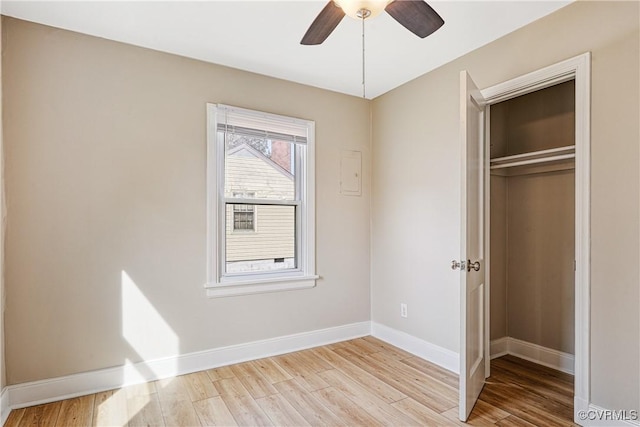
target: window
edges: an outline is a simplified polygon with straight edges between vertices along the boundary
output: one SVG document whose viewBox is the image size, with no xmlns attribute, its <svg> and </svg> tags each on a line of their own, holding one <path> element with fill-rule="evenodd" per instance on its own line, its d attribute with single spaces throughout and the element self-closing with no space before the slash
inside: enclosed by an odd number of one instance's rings
<svg viewBox="0 0 640 427">
<path fill-rule="evenodd" d="M 208 130 L 207 154 L 208 228 L 208 281 L 206 285 L 208 296 L 215 297 L 315 287 L 315 223 L 314 200 L 314 122 L 222 105 L 207 104 Z"/>
<path fill-rule="evenodd" d="M 246 231 L 255 231 L 255 205 L 247 205 L 233 204 L 233 231 L 237 231 L 241 232 Z M 247 193 L 246 195 L 242 193 L 234 192 L 232 197 L 239 198 L 248 198 L 252 199 L 255 198 L 255 193 Z"/>
</svg>

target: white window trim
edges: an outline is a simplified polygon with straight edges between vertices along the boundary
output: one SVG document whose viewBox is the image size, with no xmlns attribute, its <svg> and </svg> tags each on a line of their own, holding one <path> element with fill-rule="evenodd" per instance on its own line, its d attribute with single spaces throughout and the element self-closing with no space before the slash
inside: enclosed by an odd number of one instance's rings
<svg viewBox="0 0 640 427">
<path fill-rule="evenodd" d="M 222 210 L 221 201 L 224 191 L 220 184 L 224 183 L 223 170 L 218 163 L 221 155 L 217 137 L 217 113 L 222 108 L 228 108 L 277 120 L 281 119 L 291 122 L 291 118 L 272 114 L 256 112 L 239 108 L 207 103 L 207 282 L 204 286 L 208 297 L 223 297 L 311 288 L 314 287 L 318 278 L 315 268 L 315 122 L 295 119 L 300 123 L 304 123 L 308 131 L 304 162 L 304 175 L 300 181 L 304 191 L 300 203 L 300 228 L 299 232 L 297 269 L 244 275 L 222 276 L 223 245 L 218 236 L 224 236 L 225 224 L 220 220 Z"/>
</svg>

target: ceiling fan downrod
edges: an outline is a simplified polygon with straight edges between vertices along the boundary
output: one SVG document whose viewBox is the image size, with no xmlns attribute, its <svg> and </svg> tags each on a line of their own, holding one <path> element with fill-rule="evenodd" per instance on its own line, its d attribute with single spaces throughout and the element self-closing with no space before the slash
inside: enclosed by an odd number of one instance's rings
<svg viewBox="0 0 640 427">
<path fill-rule="evenodd" d="M 365 60 L 365 19 L 371 16 L 371 10 L 364 8 L 358 9 L 357 16 L 361 19 L 362 25 L 362 84 L 363 98 L 367 99 L 366 98 Z"/>
</svg>

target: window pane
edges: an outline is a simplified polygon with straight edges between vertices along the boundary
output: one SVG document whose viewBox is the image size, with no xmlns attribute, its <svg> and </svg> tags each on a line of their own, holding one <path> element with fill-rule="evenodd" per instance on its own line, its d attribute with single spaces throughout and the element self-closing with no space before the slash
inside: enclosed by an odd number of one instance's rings
<svg viewBox="0 0 640 427">
<path fill-rule="evenodd" d="M 258 138 L 254 138 L 233 134 L 226 134 L 225 145 L 225 198 L 237 197 L 250 199 L 285 200 L 295 200 L 295 144 L 286 142 Z"/>
<path fill-rule="evenodd" d="M 295 249 L 295 210 L 296 206 L 266 205 L 239 205 L 227 204 L 226 209 L 226 273 L 259 272 L 290 269 L 296 268 Z"/>
</svg>

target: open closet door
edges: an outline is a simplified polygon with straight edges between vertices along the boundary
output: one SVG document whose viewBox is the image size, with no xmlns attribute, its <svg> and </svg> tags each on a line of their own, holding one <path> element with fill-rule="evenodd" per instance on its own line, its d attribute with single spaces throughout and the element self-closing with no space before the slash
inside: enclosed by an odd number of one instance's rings
<svg viewBox="0 0 640 427">
<path fill-rule="evenodd" d="M 460 81 L 461 92 L 460 129 L 462 151 L 461 208 L 461 261 L 452 265 L 459 268 L 461 277 L 461 327 L 459 396 L 459 419 L 466 421 L 473 408 L 484 385 L 485 375 L 485 327 L 485 323 L 484 224 L 484 159 L 485 155 L 484 132 L 484 101 L 478 89 L 466 71 L 462 71 Z"/>
</svg>

